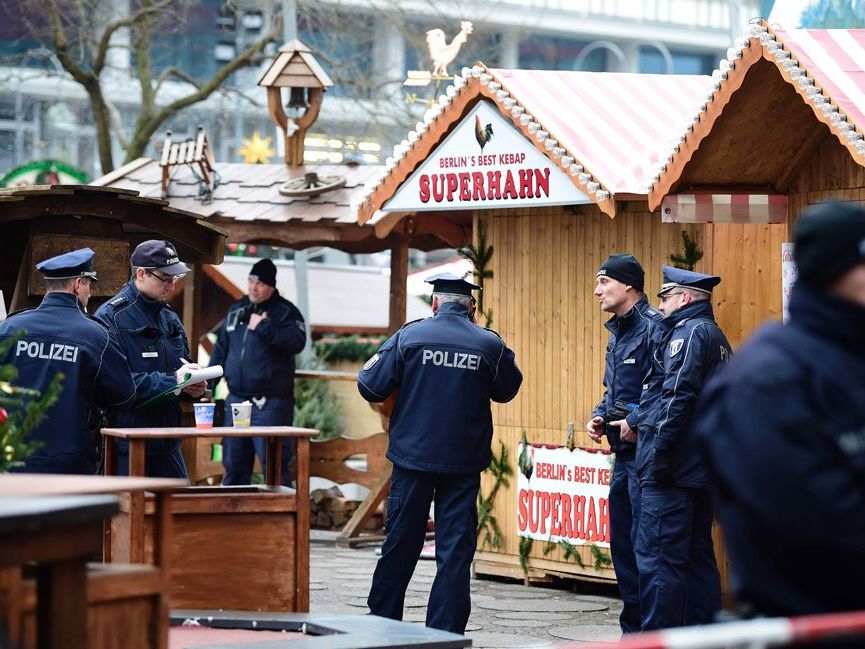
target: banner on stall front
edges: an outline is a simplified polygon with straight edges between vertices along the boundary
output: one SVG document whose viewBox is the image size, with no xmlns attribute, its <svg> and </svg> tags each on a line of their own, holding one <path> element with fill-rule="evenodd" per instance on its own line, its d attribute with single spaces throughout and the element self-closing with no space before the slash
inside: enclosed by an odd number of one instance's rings
<svg viewBox="0 0 865 649">
<path fill-rule="evenodd" d="M 588 544 L 609 548 L 610 534 L 608 498 L 612 467 L 612 455 L 605 453 L 535 444 L 525 446 L 521 443 L 518 448 L 518 458 L 522 457 L 525 449 L 525 460 L 520 463 L 517 480 L 517 536 L 558 543 L 562 539 L 574 545 Z"/>
<path fill-rule="evenodd" d="M 382 211 L 420 211 L 466 209 L 489 209 L 507 207 L 546 206 L 592 203 L 591 199 L 577 188 L 571 178 L 560 167 L 544 154 L 488 101 L 480 101 L 462 120 L 399 188 L 392 198 L 382 207 Z"/>
</svg>

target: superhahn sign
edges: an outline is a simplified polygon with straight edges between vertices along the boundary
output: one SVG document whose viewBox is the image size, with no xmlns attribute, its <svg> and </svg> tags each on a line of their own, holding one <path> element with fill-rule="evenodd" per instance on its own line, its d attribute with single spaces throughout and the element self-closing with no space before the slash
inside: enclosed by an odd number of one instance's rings
<svg viewBox="0 0 865 649">
<path fill-rule="evenodd" d="M 384 205 L 382 211 L 421 211 L 463 209 L 489 209 L 507 207 L 545 206 L 591 203 L 590 199 L 576 187 L 567 174 L 533 146 L 529 140 L 488 101 L 481 100 L 474 107 Z"/>
<path fill-rule="evenodd" d="M 609 510 L 609 484 L 612 473 L 611 454 L 533 444 L 525 446 L 526 460 L 523 468 L 519 470 L 517 484 L 517 536 L 552 542 L 564 540 L 574 545 L 595 545 L 599 547 L 609 547 L 610 535 Z M 518 446 L 518 457 L 522 457 L 524 444 Z"/>
</svg>

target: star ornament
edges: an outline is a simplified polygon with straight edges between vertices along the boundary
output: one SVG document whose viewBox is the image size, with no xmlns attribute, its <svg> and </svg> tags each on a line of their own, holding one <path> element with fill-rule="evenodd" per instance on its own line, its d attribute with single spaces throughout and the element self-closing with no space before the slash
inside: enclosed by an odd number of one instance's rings
<svg viewBox="0 0 865 649">
<path fill-rule="evenodd" d="M 274 152 L 271 146 L 272 136 L 262 138 L 256 129 L 251 138 L 244 139 L 242 145 L 239 149 L 240 156 L 243 156 L 244 162 L 250 164 L 267 164 Z"/>
</svg>

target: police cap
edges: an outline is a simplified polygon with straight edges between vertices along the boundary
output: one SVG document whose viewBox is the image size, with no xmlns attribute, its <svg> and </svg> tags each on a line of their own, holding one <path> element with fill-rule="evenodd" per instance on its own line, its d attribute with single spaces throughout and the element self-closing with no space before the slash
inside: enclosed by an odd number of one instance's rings
<svg viewBox="0 0 865 649">
<path fill-rule="evenodd" d="M 79 277 L 88 277 L 94 280 L 98 280 L 97 275 L 93 267 L 93 260 L 96 252 L 89 248 L 82 248 L 47 259 L 37 264 L 36 269 L 40 271 L 46 279 L 71 279 Z"/>
<path fill-rule="evenodd" d="M 688 270 L 663 265 L 662 269 L 663 273 L 663 283 L 657 297 L 660 297 L 671 290 L 677 287 L 681 287 L 699 291 L 709 294 L 711 294 L 713 288 L 721 281 L 720 277 L 708 275 Z"/>
<path fill-rule="evenodd" d="M 457 294 L 471 296 L 472 290 L 480 290 L 481 287 L 453 274 L 448 272 L 444 272 L 426 278 L 425 282 L 433 285 L 434 292 L 442 293 Z"/>
<path fill-rule="evenodd" d="M 180 262 L 175 246 L 165 240 L 147 240 L 137 245 L 131 256 L 131 262 L 133 266 L 148 269 L 156 269 L 169 275 L 181 275 L 189 272 L 189 268 L 184 263 Z"/>
</svg>

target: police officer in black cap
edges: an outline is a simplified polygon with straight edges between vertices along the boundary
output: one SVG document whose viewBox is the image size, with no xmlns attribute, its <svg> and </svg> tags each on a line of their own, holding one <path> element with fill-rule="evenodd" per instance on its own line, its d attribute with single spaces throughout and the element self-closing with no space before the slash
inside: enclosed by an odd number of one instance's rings
<svg viewBox="0 0 865 649">
<path fill-rule="evenodd" d="M 180 318 L 167 304 L 177 280 L 189 271 L 188 267 L 179 260 L 175 246 L 164 240 L 148 240 L 139 244 L 131 254 L 132 277 L 116 296 L 102 305 L 95 315 L 106 324 L 126 354 L 138 391 L 136 407 L 112 409 L 109 413 L 109 421 L 113 427 L 178 427 L 182 421 L 177 399 L 172 395 L 148 404 L 153 398 L 179 383 L 188 369 L 198 368 L 197 364 L 189 363 L 190 349 Z M 147 440 L 145 470 L 149 477 L 188 477 L 180 449 L 180 439 Z M 128 475 L 128 447 L 121 439 L 118 471 Z M 186 386 L 182 394 L 189 398 L 200 397 L 207 386 L 202 382 Z"/>
<path fill-rule="evenodd" d="M 86 306 L 97 277 L 93 267 L 94 252 L 86 247 L 42 261 L 36 267 L 44 276 L 47 292 L 39 307 L 14 313 L 0 323 L 0 340 L 7 339 L 22 331 L 24 335 L 15 342 L 0 361 L 14 366 L 18 371 L 18 384 L 44 392 L 58 372 L 63 374 L 59 398 L 47 411 L 43 420 L 31 433 L 31 438 L 42 443 L 19 470 L 27 472 L 77 474 L 95 474 L 99 466 L 100 440 L 98 430 L 101 418 L 100 409 L 126 406 L 134 402 L 136 391 L 125 356 L 102 323 L 86 314 Z"/>
<path fill-rule="evenodd" d="M 226 422 L 231 422 L 231 405 L 239 402 L 252 401 L 251 426 L 292 426 L 294 410 L 295 355 L 303 350 L 306 340 L 306 330 L 303 317 L 295 305 L 281 296 L 276 288 L 276 265 L 269 259 L 261 259 L 253 265 L 248 278 L 248 295 L 231 305 L 219 332 L 210 361 L 211 365 L 223 365 L 230 392 L 226 405 Z M 266 438 L 224 438 L 223 443 L 223 461 L 226 469 L 223 485 L 250 484 L 255 455 L 257 454 L 265 472 Z M 293 452 L 291 440 L 287 439 L 283 442 L 282 465 L 282 480 L 284 485 L 290 485 L 289 465 Z"/>
<path fill-rule="evenodd" d="M 706 455 L 732 570 L 736 599 L 756 614 L 786 616 L 865 609 L 865 358 L 865 209 L 853 204 L 833 202 L 811 206 L 800 218 L 794 229 L 794 255 L 798 273 L 789 304 L 789 323 L 766 325 L 742 347 L 737 356 L 708 389 L 699 409 L 698 430 Z M 863 646 L 861 639 L 845 646 Z"/>
<path fill-rule="evenodd" d="M 705 466 L 698 452 L 694 413 L 697 401 L 706 383 L 731 356 L 731 347 L 715 321 L 710 300 L 713 287 L 720 283 L 720 278 L 664 265 L 659 310 L 666 316 L 660 324 L 653 353 L 654 372 L 649 389 L 649 401 L 656 401 L 647 425 L 643 424 L 638 438 L 637 469 L 641 484 L 640 518 L 635 549 L 640 577 L 640 602 L 643 630 L 709 623 L 720 606 L 721 595 L 720 582 L 711 535 L 713 516 Z"/>
<path fill-rule="evenodd" d="M 614 314 L 605 324 L 610 333 L 607 347 L 604 380 L 605 392 L 587 424 L 588 435 L 598 444 L 605 433 L 611 449 L 616 455 L 609 496 L 611 552 L 619 590 L 624 604 L 619 620 L 623 633 L 639 632 L 640 627 L 639 582 L 634 547 L 639 517 L 640 490 L 635 461 L 637 437 L 643 416 L 640 406 L 640 400 L 652 370 L 652 334 L 663 315 L 650 306 L 644 292 L 644 271 L 638 260 L 631 254 L 615 254 L 608 257 L 598 271 L 594 293 L 603 311 Z"/>
<path fill-rule="evenodd" d="M 388 458 L 394 463 L 387 506 L 387 536 L 374 575 L 368 602 L 372 614 L 401 620 L 406 590 L 423 546 L 430 505 L 435 502 L 437 572 L 428 603 L 426 626 L 463 634 L 470 612 L 470 568 L 476 546 L 477 500 L 481 473 L 491 462 L 490 445 L 493 431 L 490 401 L 507 402 L 515 397 L 523 380 L 512 352 L 497 334 L 474 323 L 475 303 L 470 292 L 479 287 L 447 272 L 426 279 L 433 284 L 433 317 L 405 324 L 367 361 L 358 376 L 358 389 L 369 402 L 381 402 L 398 392 L 390 421 Z"/>
</svg>

